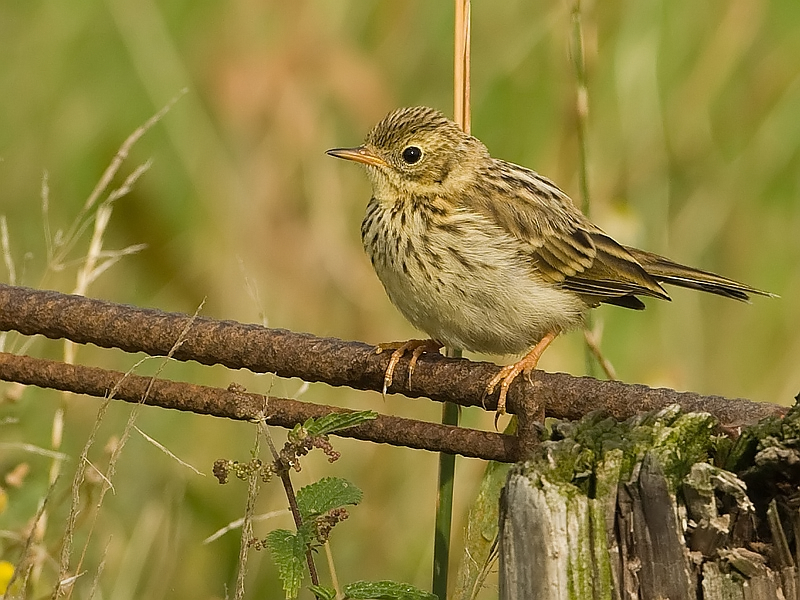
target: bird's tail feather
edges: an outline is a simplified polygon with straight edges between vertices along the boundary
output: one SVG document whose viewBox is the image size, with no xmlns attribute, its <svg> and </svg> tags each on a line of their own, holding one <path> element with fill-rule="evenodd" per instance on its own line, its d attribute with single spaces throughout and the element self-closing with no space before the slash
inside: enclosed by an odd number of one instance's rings
<svg viewBox="0 0 800 600">
<path fill-rule="evenodd" d="M 753 294 L 765 296 L 774 296 L 774 294 L 760 290 L 733 280 L 705 271 L 680 264 L 661 256 L 631 247 L 625 247 L 631 254 L 650 275 L 660 282 L 707 292 L 742 301 L 749 302 L 749 294 Z"/>
</svg>

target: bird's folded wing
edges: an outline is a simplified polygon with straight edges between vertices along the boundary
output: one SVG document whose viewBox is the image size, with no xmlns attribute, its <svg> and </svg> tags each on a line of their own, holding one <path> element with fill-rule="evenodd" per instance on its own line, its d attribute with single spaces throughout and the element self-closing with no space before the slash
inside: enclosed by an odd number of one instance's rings
<svg viewBox="0 0 800 600">
<path fill-rule="evenodd" d="M 477 211 L 519 244 L 520 252 L 529 256 L 533 275 L 553 284 L 585 296 L 591 304 L 613 301 L 618 298 L 640 295 L 669 299 L 668 295 L 655 278 L 649 274 L 629 251 L 605 234 L 576 209 L 569 198 L 550 181 L 527 169 L 508 163 L 498 161 L 502 168 L 515 176 L 515 180 L 509 175 L 497 181 L 483 179 L 484 188 L 477 194 L 463 198 L 469 209 Z M 641 303 L 625 300 L 622 305 L 639 308 Z"/>
<path fill-rule="evenodd" d="M 614 298 L 629 296 L 644 295 L 669 300 L 669 296 L 654 277 L 623 247 L 599 230 L 595 231 L 578 230 L 590 241 L 595 251 L 593 260 L 590 266 L 574 274 L 566 274 L 561 284 L 564 289 L 595 298 L 599 302 L 604 302 Z M 547 253 L 547 248 L 553 245 L 555 239 L 563 237 L 557 234 L 545 238 L 545 242 L 536 257 L 537 263 L 541 266 L 543 256 Z M 570 233 L 569 239 L 578 239 L 578 231 Z"/>
</svg>

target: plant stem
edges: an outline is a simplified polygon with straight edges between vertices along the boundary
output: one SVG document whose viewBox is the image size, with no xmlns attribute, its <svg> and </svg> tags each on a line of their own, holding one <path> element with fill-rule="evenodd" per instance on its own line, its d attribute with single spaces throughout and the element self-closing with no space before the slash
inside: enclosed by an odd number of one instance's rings
<svg viewBox="0 0 800 600">
<path fill-rule="evenodd" d="M 588 179 L 587 125 L 588 121 L 588 90 L 586 74 L 581 8 L 581 0 L 576 0 L 572 10 L 573 32 L 573 40 L 572 49 L 577 87 L 576 94 L 576 119 L 579 160 L 579 190 L 581 197 L 581 210 L 588 217 L 590 213 L 590 199 Z M 588 344 L 584 347 L 586 372 L 589 376 L 596 377 L 598 373 L 596 355 L 592 348 Z M 594 327 L 594 318 L 590 311 L 586 316 L 584 328 L 591 333 Z"/>
<path fill-rule="evenodd" d="M 283 485 L 289 506 L 295 525 L 297 531 L 300 531 L 303 524 L 296 497 L 289 473 L 289 467 L 282 463 L 281 459 L 267 428 L 263 426 L 263 431 L 268 443 L 273 459 L 278 467 L 277 472 Z M 310 577 L 313 585 L 319 586 L 319 579 L 313 557 L 313 553 L 310 547 L 306 547 L 306 559 Z"/>
<path fill-rule="evenodd" d="M 452 520 L 453 492 L 455 465 L 455 455 L 440 453 L 439 458 L 439 474 L 435 529 L 432 592 L 443 600 L 447 597 L 448 573 Z M 459 421 L 459 407 L 453 403 L 445 402 L 442 408 L 442 424 L 458 426 Z M 461 357 L 461 349 L 446 348 L 447 357 Z"/>
<path fill-rule="evenodd" d="M 470 88 L 470 0 L 455 0 L 455 38 L 454 61 L 454 119 L 468 135 L 471 129 L 470 122 L 471 109 Z"/>
<path fill-rule="evenodd" d="M 245 595 L 245 581 L 250 543 L 253 537 L 252 520 L 259 491 L 259 475 L 255 468 L 248 477 L 248 491 L 244 517 L 242 522 L 239 554 L 237 568 L 237 575 L 234 593 L 234 600 L 242 600 Z M 260 452 L 260 439 L 265 427 L 259 421 L 257 428 L 254 445 L 252 451 L 252 456 L 257 457 Z"/>
</svg>

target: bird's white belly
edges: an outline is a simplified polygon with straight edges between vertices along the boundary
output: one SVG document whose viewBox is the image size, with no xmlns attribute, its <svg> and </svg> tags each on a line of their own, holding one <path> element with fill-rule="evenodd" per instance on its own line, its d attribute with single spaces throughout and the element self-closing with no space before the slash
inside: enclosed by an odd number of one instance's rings
<svg viewBox="0 0 800 600">
<path fill-rule="evenodd" d="M 397 239 L 383 239 L 383 252 L 376 252 L 365 243 L 365 247 L 390 299 L 410 322 L 433 338 L 449 346 L 472 351 L 499 354 L 519 353 L 533 347 L 547 332 L 559 332 L 579 324 L 587 305 L 575 295 L 543 282 L 537 277 L 530 259 L 522 251 L 517 241 L 487 223 L 476 223 L 473 216 L 466 216 L 449 230 L 432 230 L 424 223 L 410 221 Z"/>
</svg>

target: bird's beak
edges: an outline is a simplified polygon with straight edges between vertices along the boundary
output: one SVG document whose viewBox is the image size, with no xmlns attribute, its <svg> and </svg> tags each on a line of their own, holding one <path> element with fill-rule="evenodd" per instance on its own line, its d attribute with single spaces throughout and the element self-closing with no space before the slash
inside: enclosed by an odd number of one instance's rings
<svg viewBox="0 0 800 600">
<path fill-rule="evenodd" d="M 341 148 L 331 149 L 326 152 L 328 155 L 369 165 L 380 167 L 384 167 L 388 166 L 386 162 L 382 158 L 363 145 L 355 148 Z"/>
</svg>

